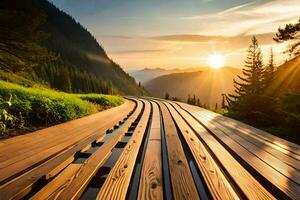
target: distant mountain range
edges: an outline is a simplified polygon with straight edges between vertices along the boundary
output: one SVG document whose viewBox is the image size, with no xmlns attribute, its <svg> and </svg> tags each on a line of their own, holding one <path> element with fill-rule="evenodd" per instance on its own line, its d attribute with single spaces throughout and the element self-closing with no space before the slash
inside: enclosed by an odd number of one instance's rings
<svg viewBox="0 0 300 200">
<path fill-rule="evenodd" d="M 104 49 L 99 44 L 92 34 L 85 28 L 81 24 L 77 22 L 69 15 L 55 7 L 54 5 L 46 0 L 32 0 L 36 6 L 45 11 L 47 15 L 46 23 L 42 27 L 44 31 L 50 34 L 50 36 L 46 41 L 42 41 L 42 45 L 46 46 L 50 50 L 58 55 L 64 64 L 60 66 L 66 66 L 77 69 L 86 73 L 90 76 L 96 76 L 95 79 L 102 80 L 114 86 L 117 90 L 123 94 L 140 95 L 144 92 L 142 88 L 138 87 L 134 79 L 127 74 L 120 66 L 112 61 L 107 55 Z"/>
<path fill-rule="evenodd" d="M 196 68 L 178 69 L 179 68 L 172 69 L 154 68 L 145 68 L 141 70 L 134 70 L 128 71 L 129 75 L 130 75 L 135 78 L 135 79 L 137 82 L 141 82 L 143 84 L 150 80 L 160 76 L 169 74 L 178 73 L 189 72 L 198 71 L 204 68 Z"/>
<path fill-rule="evenodd" d="M 239 74 L 241 74 L 241 70 L 237 68 L 229 67 L 225 67 L 217 70 L 209 68 L 203 68 L 201 71 L 193 72 L 176 73 L 160 76 L 149 81 L 144 84 L 145 88 L 153 95 L 157 97 L 164 97 L 167 91 L 171 97 L 176 97 L 182 100 L 186 101 L 188 95 L 196 95 L 197 98 L 200 98 L 201 103 L 213 106 L 217 103 L 220 105 L 222 98 L 221 94 L 225 93 L 227 94 L 233 92 L 233 79 Z"/>
<path fill-rule="evenodd" d="M 241 69 L 230 67 L 226 67 L 216 70 L 208 68 L 203 68 L 199 71 L 193 72 L 173 73 L 157 77 L 144 83 L 144 86 L 148 92 L 154 96 L 164 98 L 166 92 L 168 92 L 171 97 L 177 97 L 186 102 L 188 95 L 195 96 L 200 99 L 201 103 L 213 106 L 217 103 L 221 103 L 223 93 L 227 94 L 232 93 L 234 89 L 233 84 L 233 79 L 238 77 L 237 75 L 241 74 Z M 279 96 L 285 94 L 300 94 L 300 55 L 278 67 L 278 70 L 276 71 L 274 81 L 265 92 L 275 96 Z M 143 70 L 143 72 L 147 72 L 147 70 Z M 156 70 L 164 72 L 163 70 Z"/>
</svg>

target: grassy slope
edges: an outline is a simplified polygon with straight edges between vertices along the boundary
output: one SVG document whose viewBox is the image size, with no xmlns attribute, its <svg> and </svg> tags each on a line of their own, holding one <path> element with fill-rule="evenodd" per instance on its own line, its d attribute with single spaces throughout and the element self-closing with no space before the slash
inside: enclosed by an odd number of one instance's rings
<svg viewBox="0 0 300 200">
<path fill-rule="evenodd" d="M 6 125 L 8 130 L 11 129 L 10 133 L 15 134 L 17 130 L 21 130 L 21 132 L 31 131 L 38 127 L 43 127 L 52 125 L 78 118 L 107 108 L 119 105 L 123 103 L 123 98 L 118 96 L 95 94 L 71 94 L 60 92 L 42 87 L 34 87 L 28 88 L 15 84 L 4 81 L 0 81 L 0 101 L 2 105 L 1 107 L 8 111 L 9 116 L 11 116 L 13 120 L 6 120 L 2 117 L 1 121 Z M 8 101 L 11 97 L 11 106 L 2 102 Z"/>
</svg>

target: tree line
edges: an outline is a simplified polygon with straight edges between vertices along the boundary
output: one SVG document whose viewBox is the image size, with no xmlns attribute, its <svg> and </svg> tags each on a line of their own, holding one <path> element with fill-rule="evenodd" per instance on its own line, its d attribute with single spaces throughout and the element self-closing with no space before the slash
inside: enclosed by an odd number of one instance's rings
<svg viewBox="0 0 300 200">
<path fill-rule="evenodd" d="M 115 94 L 119 91 L 110 83 L 102 80 L 98 78 L 93 74 L 87 72 L 81 69 L 73 67 L 66 65 L 62 62 L 49 62 L 44 64 L 37 67 L 33 68 L 31 75 L 32 79 L 39 82 L 43 82 L 47 84 L 52 88 L 71 93 L 92 93 L 111 94 Z"/>
<path fill-rule="evenodd" d="M 110 83 L 98 78 L 93 74 L 82 69 L 73 67 L 65 63 L 62 57 L 55 53 L 50 51 L 45 47 L 40 45 L 51 36 L 49 34 L 41 30 L 41 26 L 46 22 L 47 16 L 45 12 L 34 5 L 33 4 L 32 0 L 10 0 L 12 1 L 5 0 L 0 3 L 0 20 L 1 24 L 0 35 L 0 69 L 10 72 L 27 74 L 26 77 L 28 77 L 35 81 L 43 83 L 51 87 L 65 92 L 86 93 L 94 93 L 113 94 L 117 92 L 117 89 Z M 18 17 L 14 14 L 18 12 Z"/>
<path fill-rule="evenodd" d="M 274 54 L 272 49 L 270 49 L 270 56 L 266 66 L 263 62 L 263 54 L 256 37 L 254 36 L 248 49 L 244 66 L 242 70 L 242 74 L 232 81 L 235 89 L 233 94 L 222 94 L 222 101 L 220 107 L 217 103 L 214 108 L 201 103 L 200 99 L 195 96 L 197 95 L 188 95 L 187 102 L 189 104 L 209 109 L 220 112 L 225 115 L 231 117 L 280 136 L 284 138 L 300 144 L 300 135 L 296 134 L 300 131 L 300 94 L 290 93 L 279 96 L 268 91 L 276 81 L 276 77 L 277 71 L 281 69 L 275 66 L 274 59 Z M 290 47 L 283 53 L 288 53 L 292 57 L 296 57 L 300 55 L 300 18 L 298 23 L 286 25 L 284 28 L 279 28 L 273 40 L 279 43 L 287 41 L 291 43 Z M 164 99 L 171 99 L 167 92 Z"/>
<path fill-rule="evenodd" d="M 268 92 L 268 89 L 276 82 L 276 78 L 275 74 L 277 69 L 274 63 L 274 55 L 271 48 L 270 57 L 267 65 L 263 64 L 262 52 L 257 41 L 256 37 L 253 37 L 249 47 L 243 70 L 241 76 L 234 80 L 234 85 L 235 89 L 233 94 L 225 95 L 226 102 L 228 111 L 227 115 L 255 126 L 269 131 L 291 140 L 300 144 L 300 136 L 296 134 L 300 129 L 300 94 L 286 94 L 282 96 L 277 96 Z M 299 56 L 299 48 L 300 44 L 299 40 L 300 26 L 300 19 L 299 22 L 295 24 L 289 24 L 283 29 L 279 28 L 274 40 L 278 42 L 290 41 L 292 44 L 287 51 L 291 56 L 295 57 Z"/>
</svg>

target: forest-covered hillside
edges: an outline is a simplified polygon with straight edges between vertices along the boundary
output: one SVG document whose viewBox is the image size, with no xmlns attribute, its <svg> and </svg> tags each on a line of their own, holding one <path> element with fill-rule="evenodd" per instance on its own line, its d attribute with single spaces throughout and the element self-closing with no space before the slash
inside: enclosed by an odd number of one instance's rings
<svg viewBox="0 0 300 200">
<path fill-rule="evenodd" d="M 87 77 L 86 79 L 91 82 L 91 79 L 99 79 L 104 81 L 108 84 L 112 84 L 117 90 L 124 94 L 133 94 L 137 95 L 142 94 L 142 91 L 135 82 L 135 80 L 122 70 L 120 66 L 112 61 L 107 55 L 102 47 L 98 43 L 94 37 L 81 25 L 70 16 L 57 8 L 46 0 L 33 0 L 34 4 L 36 5 L 46 12 L 47 16 L 46 23 L 41 27 L 45 32 L 50 34 L 49 38 L 41 43 L 50 50 L 60 56 L 62 63 L 59 63 L 59 68 L 64 68 L 61 73 L 68 74 L 74 74 L 76 73 L 71 71 L 78 71 L 85 73 Z M 41 70 L 49 71 L 49 65 L 44 69 Z M 71 80 L 73 88 L 76 82 Z M 80 90 L 77 86 L 74 90 Z M 38 68 L 38 73 L 41 73 Z"/>
<path fill-rule="evenodd" d="M 103 48 L 98 43 L 91 33 L 69 15 L 58 9 L 51 3 L 46 0 L 13 0 L 1 2 L 1 23 L 3 27 L 1 31 L 2 38 L 5 43 L 5 52 L 1 69 L 5 71 L 11 71 L 26 78 L 63 91 L 68 92 L 84 93 L 88 92 L 109 94 L 114 93 L 137 95 L 143 94 L 143 90 L 136 84 L 135 80 L 131 77 L 117 64 L 110 59 Z M 18 12 L 18 18 L 14 15 Z"/>
<path fill-rule="evenodd" d="M 0 138 L 20 134 L 74 119 L 114 106 L 120 105 L 124 101 L 121 96 L 103 95 L 104 94 L 126 94 L 139 95 L 144 93 L 143 89 L 137 85 L 134 79 L 124 72 L 122 68 L 109 59 L 104 50 L 97 42 L 93 36 L 70 16 L 59 10 L 46 0 L 5 0 L 0 2 L 0 129 Z"/>
</svg>

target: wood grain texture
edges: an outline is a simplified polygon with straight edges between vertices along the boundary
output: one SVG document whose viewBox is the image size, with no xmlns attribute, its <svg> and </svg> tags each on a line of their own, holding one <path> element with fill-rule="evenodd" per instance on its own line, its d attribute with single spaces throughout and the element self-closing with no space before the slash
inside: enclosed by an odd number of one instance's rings
<svg viewBox="0 0 300 200">
<path fill-rule="evenodd" d="M 9 177 L 21 171 L 25 170 L 30 166 L 35 164 L 58 152 L 91 135 L 100 133 L 103 135 L 107 129 L 112 127 L 126 116 L 134 107 L 134 103 L 130 101 L 126 101 L 126 103 L 103 113 L 101 112 L 91 116 L 68 122 L 32 133 L 31 134 L 40 136 L 43 142 L 37 143 L 37 145 L 32 145 L 30 142 L 21 144 L 17 143 L 8 145 L 9 150 L 5 149 L 0 151 L 2 155 L 0 165 L 0 184 Z M 25 152 L 19 153 L 16 157 L 11 153 L 23 148 Z M 62 139 L 55 135 L 59 132 L 63 132 Z M 47 137 L 51 137 L 52 139 L 48 141 Z M 34 136 L 31 140 L 35 140 Z M 16 140 L 20 137 L 19 135 Z M 13 138 L 8 140 L 15 139 Z"/>
<path fill-rule="evenodd" d="M 55 191 L 51 192 L 57 197 L 54 199 L 79 199 L 79 198 L 91 179 L 97 171 L 104 163 L 111 154 L 114 147 L 122 138 L 128 130 L 132 123 L 136 120 L 142 109 L 142 105 L 141 101 L 138 101 L 136 109 L 132 115 L 127 119 L 119 131 L 118 134 L 114 135 L 110 138 L 89 157 L 72 176 L 69 180 L 64 182 L 62 186 Z"/>
<path fill-rule="evenodd" d="M 235 183 L 243 193 L 248 199 L 254 199 L 258 200 L 263 199 L 275 199 L 275 197 L 271 194 L 238 162 L 232 156 L 208 131 L 188 113 L 180 108 L 178 105 L 174 105 L 176 109 L 180 114 L 192 128 L 194 130 L 198 137 L 202 138 L 202 139 L 213 153 L 219 161 Z M 190 140 L 194 141 L 198 138 L 190 137 Z"/>
<path fill-rule="evenodd" d="M 263 151 L 257 151 L 253 154 L 248 148 L 253 148 L 254 146 L 248 146 L 247 149 L 227 135 L 214 124 L 196 115 L 194 111 L 191 111 L 191 115 L 192 115 L 196 118 L 204 123 L 211 132 L 229 148 L 231 149 L 242 159 L 249 165 L 264 177 L 272 184 L 280 190 L 289 197 L 293 199 L 297 199 L 300 195 L 300 185 L 287 177 L 281 173 L 259 158 L 257 155 L 262 154 L 263 156 Z M 278 161 L 279 168 L 282 171 L 286 170 L 285 172 L 286 174 L 290 173 L 289 177 L 290 176 L 295 177 L 293 178 L 299 181 L 297 176 L 298 172 L 293 169 L 284 169 L 287 167 L 283 163 Z M 247 145 L 247 144 L 244 140 L 242 145 Z M 266 158 L 270 161 L 270 157 Z M 255 151 L 254 149 L 251 150 Z"/>
<path fill-rule="evenodd" d="M 95 135 L 91 136 L 85 140 L 80 142 L 70 149 L 68 149 L 60 153 L 54 157 L 41 164 L 25 173 L 9 182 L 0 186 L 0 197 L 6 200 L 7 199 L 19 199 L 24 196 L 28 192 L 28 188 L 31 188 L 34 183 L 39 179 L 46 174 L 47 174 L 57 167 L 59 164 L 63 162 L 90 143 L 98 138 L 98 135 Z"/>
<path fill-rule="evenodd" d="M 56 177 L 45 187 L 44 187 L 31 198 L 29 199 L 34 200 L 39 200 L 44 199 L 42 200 L 51 199 L 56 199 L 56 196 L 60 194 L 55 192 L 58 191 L 63 187 L 65 186 L 66 182 L 70 181 L 78 171 L 81 166 L 81 164 L 70 164 L 63 172 Z M 70 199 L 72 198 L 68 198 L 66 199 Z"/>
<path fill-rule="evenodd" d="M 192 176 L 187 159 L 186 159 L 182 145 L 175 125 L 169 112 L 164 104 L 160 103 L 159 104 L 162 114 L 166 140 L 169 167 L 172 185 L 173 196 L 175 200 L 188 199 L 198 199 L 200 198 L 198 194 L 197 189 Z"/>
<path fill-rule="evenodd" d="M 61 124 L 57 125 L 28 134 L 18 136 L 0 141 L 0 163 L 8 157 L 12 156 L 17 155 L 21 152 L 24 153 L 29 151 L 40 144 L 40 143 L 44 143 L 44 145 L 51 145 L 51 142 L 56 140 L 56 141 L 73 135 L 72 133 L 66 136 L 64 133 L 70 130 L 71 126 L 75 132 L 80 131 L 84 131 L 84 128 L 88 129 L 88 127 L 97 123 L 102 119 L 106 119 L 108 117 L 113 113 L 123 112 L 123 110 L 127 111 L 133 106 L 133 102 L 126 100 L 125 103 L 119 106 L 109 109 L 100 112 L 89 116 L 74 120 Z M 55 131 L 55 135 L 49 134 L 50 130 L 51 132 Z"/>
<path fill-rule="evenodd" d="M 71 156 L 56 167 L 48 173 L 45 175 L 45 179 L 49 179 L 55 176 L 60 172 L 66 167 L 73 162 L 75 158 L 74 159 L 74 155 Z"/>
<path fill-rule="evenodd" d="M 300 195 L 300 146 L 276 137 L 245 124 L 201 108 L 177 102 L 148 98 L 142 99 L 131 97 L 132 101 L 127 99 L 123 105 L 100 113 L 25 135 L 0 141 L 0 200 L 20 199 L 30 192 L 40 178 L 44 178 L 50 181 L 31 197 L 31 199 L 80 199 L 88 184 L 100 168 L 110 156 L 113 150 L 128 130 L 132 123 L 136 125 L 135 129 L 130 129 L 130 138 L 105 180 L 97 195 L 97 199 L 125 200 L 134 175 L 134 170 L 142 146 L 144 151 L 137 191 L 138 199 L 165 199 L 165 191 L 162 159 L 164 155 L 168 161 L 170 185 L 173 199 L 200 199 L 199 188 L 194 179 L 194 173 L 198 173 L 205 187 L 203 192 L 209 192 L 208 196 L 218 200 L 247 199 L 299 199 Z M 73 163 L 75 153 L 85 151 L 94 143 L 103 139 L 106 131 L 119 123 L 122 124 L 118 131 L 103 140 L 101 144 L 84 163 Z M 164 128 L 164 139 L 166 147 L 166 152 L 162 148 L 162 128 Z M 197 169 L 190 167 L 190 158 Z"/>
<path fill-rule="evenodd" d="M 244 139 L 248 142 L 253 144 L 257 147 L 262 149 L 263 151 L 268 153 L 275 157 L 281 161 L 296 169 L 300 170 L 300 161 L 297 157 L 293 156 L 290 155 L 289 151 L 287 151 L 278 147 L 278 146 L 271 143 L 258 137 L 253 137 L 251 134 L 242 132 L 240 129 L 234 128 L 232 126 L 228 125 L 228 120 L 224 121 L 222 116 L 217 116 L 217 117 L 208 112 L 204 111 L 199 111 L 195 110 L 197 115 L 199 115 L 199 117 L 207 119 L 209 121 L 225 131 L 225 132 L 229 133 L 234 134 Z"/>
<path fill-rule="evenodd" d="M 146 150 L 143 162 L 140 178 L 139 188 L 138 195 L 138 199 L 146 199 L 144 200 L 156 199 L 158 200 L 163 199 L 163 184 L 162 167 L 161 134 L 160 117 L 160 113 L 157 104 L 152 102 L 152 120 L 150 126 L 150 131 L 147 144 L 146 145 Z"/>
<path fill-rule="evenodd" d="M 204 145 L 199 139 L 192 140 L 189 138 L 197 138 L 194 131 L 191 129 L 170 104 L 166 104 L 172 115 L 190 149 L 197 164 L 197 166 L 203 177 L 213 198 L 216 199 L 239 199 L 239 195 L 235 192 L 234 188 L 227 179 L 217 164 Z"/>
<path fill-rule="evenodd" d="M 221 125 L 217 122 L 198 112 L 197 114 L 203 123 L 208 124 L 213 124 L 213 125 L 246 149 L 254 155 L 252 156 L 256 156 L 264 162 L 288 178 L 293 180 L 300 185 L 300 162 L 272 148 L 268 148 L 268 145 L 253 138 L 245 136 L 243 137 L 237 129 L 230 129 L 225 125 Z M 293 172 L 292 174 L 289 172 Z"/>
<path fill-rule="evenodd" d="M 147 125 L 150 115 L 150 109 L 151 111 L 150 103 L 146 101 L 145 104 L 145 108 L 142 116 L 131 138 L 125 147 L 121 155 L 110 172 L 107 178 L 97 196 L 97 199 L 102 200 L 104 199 L 117 200 L 125 199 L 134 167 L 141 143 L 146 130 Z"/>
<path fill-rule="evenodd" d="M 194 106 L 181 103 L 178 103 L 179 105 L 184 107 L 185 108 L 190 108 L 195 110 L 198 111 L 207 113 L 215 118 L 218 117 L 220 122 L 226 123 L 226 125 L 239 130 L 242 134 L 247 134 L 252 137 L 265 141 L 265 142 L 270 144 L 274 148 L 283 152 L 290 156 L 294 157 L 299 160 L 300 158 L 300 146 L 296 144 L 270 134 L 264 131 L 251 126 L 236 120 L 221 115 L 202 108 Z"/>
<path fill-rule="evenodd" d="M 105 112 L 104 115 L 100 113 L 84 118 L 76 120 L 52 127 L 33 133 L 31 134 L 42 137 L 48 134 L 55 138 L 56 130 L 64 131 L 66 137 L 69 137 L 69 134 L 74 136 L 77 135 L 81 135 L 81 138 L 77 138 L 70 143 L 64 144 L 60 144 L 60 141 L 57 142 L 56 148 L 52 148 L 48 149 L 49 146 L 45 146 L 46 150 L 42 151 L 44 155 L 36 151 L 36 149 L 32 149 L 28 146 L 24 145 L 27 149 L 31 149 L 35 154 L 31 155 L 23 154 L 24 160 L 0 169 L 1 184 L 0 187 L 0 196 L 5 199 L 9 199 L 24 192 L 21 192 L 31 187 L 33 183 L 43 176 L 50 172 L 75 153 L 83 148 L 103 135 L 107 129 L 112 127 L 126 116 L 133 109 L 135 104 L 131 101 L 126 101 L 127 103 Z M 2 182 L 7 178 L 22 171 L 24 172 L 8 182 Z M 12 142 L 12 145 L 18 148 L 19 142 L 16 143 Z M 73 131 L 79 129 L 85 132 L 85 134 L 81 134 L 82 132 Z M 76 123 L 80 127 L 76 129 Z M 7 157 L 7 160 L 15 158 Z M 18 141 L 21 136 L 19 137 L 15 137 Z M 11 138 L 10 142 L 15 138 Z M 115 113 L 117 110 L 118 114 Z M 34 140 L 35 137 L 31 138 Z"/>
</svg>

